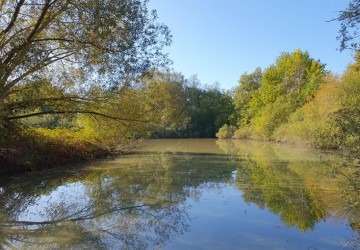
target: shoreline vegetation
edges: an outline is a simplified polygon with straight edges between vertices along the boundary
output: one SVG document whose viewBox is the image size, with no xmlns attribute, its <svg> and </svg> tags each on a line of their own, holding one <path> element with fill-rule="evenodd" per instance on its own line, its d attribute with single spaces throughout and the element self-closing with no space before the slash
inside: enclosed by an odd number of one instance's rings
<svg viewBox="0 0 360 250">
<path fill-rule="evenodd" d="M 251 74 L 246 73 L 241 76 L 238 87 L 231 91 L 221 91 L 215 86 L 202 87 L 196 78 L 186 79 L 180 74 L 154 71 L 149 75 L 137 79 L 136 87 L 131 87 L 109 92 L 94 88 L 91 103 L 87 103 L 86 112 L 82 113 L 58 114 L 46 113 L 13 121 L 3 122 L 0 146 L 0 174 L 39 170 L 129 153 L 132 148 L 131 143 L 137 139 L 156 138 L 214 138 L 215 133 L 218 139 L 245 139 L 285 143 L 289 145 L 329 150 L 345 157 L 354 159 L 354 164 L 358 165 L 360 113 L 360 54 L 355 58 L 355 62 L 350 64 L 342 76 L 335 76 L 325 70 L 325 66 L 311 58 L 307 52 L 296 50 L 292 53 L 284 53 L 278 57 L 275 63 L 263 71 L 258 68 Z M 35 99 L 60 99 L 66 95 L 62 90 L 44 82 L 30 87 L 18 87 L 15 98 L 20 99 L 19 103 L 29 103 L 23 93 L 30 94 Z M 41 108 L 53 109 L 52 104 L 38 102 L 30 112 L 37 112 Z M 84 104 L 70 103 L 80 110 Z M 107 114 L 105 118 L 96 116 L 92 113 Z M 62 100 L 59 104 L 69 104 Z"/>
<path fill-rule="evenodd" d="M 325 71 L 325 66 L 318 61 L 310 58 L 308 53 L 297 50 L 293 53 L 284 53 L 277 59 L 276 63 L 272 65 L 263 72 L 259 68 L 250 74 L 243 74 L 239 82 L 241 84 L 234 90 L 234 101 L 236 120 L 235 124 L 226 124 L 218 130 L 216 137 L 222 139 L 228 138 L 241 139 L 269 140 L 283 142 L 306 145 L 311 147 L 323 149 L 340 149 L 355 152 L 360 152 L 360 110 L 359 106 L 360 100 L 360 54 L 356 55 L 355 62 L 350 64 L 342 76 L 334 75 L 330 72 Z"/>
<path fill-rule="evenodd" d="M 64 166 L 71 164 L 80 163 L 122 154 L 128 154 L 133 148 L 132 144 L 126 145 L 125 143 L 114 145 L 103 145 L 98 143 L 93 140 L 84 138 L 79 138 L 76 133 L 63 129 L 59 129 L 56 131 L 44 129 L 26 129 L 21 131 L 12 133 L 7 141 L 7 146 L 0 145 L 0 161 L 1 163 L 0 174 L 26 172 Z"/>
<path fill-rule="evenodd" d="M 245 73 L 241 76 L 237 87 L 229 91 L 221 90 L 216 86 L 201 85 L 195 75 L 186 80 L 182 74 L 167 69 L 170 61 L 163 48 L 170 45 L 172 37 L 167 26 L 157 23 L 157 11 L 148 11 L 146 0 L 132 1 L 112 1 L 105 5 L 102 0 L 80 1 L 50 1 L 26 3 L 22 1 L 3 1 L 0 5 L 0 72 L 0 173 L 31 171 L 131 152 L 131 142 L 137 139 L 158 138 L 228 138 L 285 142 L 291 144 L 300 144 L 315 148 L 337 150 L 356 158 L 360 149 L 360 51 L 357 41 L 357 30 L 351 35 L 358 23 L 360 3 L 354 1 L 332 21 L 341 22 L 340 39 L 340 50 L 353 49 L 355 58 L 342 75 L 334 75 L 326 69 L 325 65 L 299 49 L 281 54 L 273 64 L 264 69 L 257 68 L 251 73 Z"/>
<path fill-rule="evenodd" d="M 76 138 L 76 136 L 63 130 L 59 130 L 57 135 L 47 135 L 47 131 L 29 130 L 11 139 L 11 147 L 0 147 L 0 161 L 1 163 L 0 174 L 8 174 L 24 172 L 37 171 L 51 168 L 62 167 L 79 163 L 83 163 L 98 160 L 105 159 L 109 157 L 125 155 L 133 152 L 134 149 L 137 148 L 137 143 L 132 140 L 118 145 L 107 146 L 98 144 L 88 140 Z M 359 156 L 355 151 L 341 148 L 342 149 L 316 149 L 326 154 L 335 155 L 346 159 L 347 164 L 351 164 L 354 166 L 360 166 Z M 303 144 L 287 142 L 282 142 L 271 140 L 247 139 L 226 139 L 220 139 L 220 140 L 239 141 L 259 142 L 279 144 L 283 147 L 296 148 L 304 150 L 314 150 L 307 144 Z M 192 139 L 190 138 L 177 138 L 180 139 Z"/>
</svg>

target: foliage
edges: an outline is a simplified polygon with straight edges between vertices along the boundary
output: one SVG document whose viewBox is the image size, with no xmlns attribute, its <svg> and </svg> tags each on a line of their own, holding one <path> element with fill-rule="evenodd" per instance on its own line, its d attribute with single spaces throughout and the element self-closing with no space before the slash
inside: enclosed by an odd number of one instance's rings
<svg viewBox="0 0 360 250">
<path fill-rule="evenodd" d="M 260 88 L 261 84 L 262 72 L 261 68 L 256 68 L 254 72 L 250 74 L 245 73 L 240 77 L 239 84 L 234 91 L 234 98 L 233 102 L 235 107 L 236 113 L 238 115 L 237 120 L 238 125 L 241 126 L 249 123 L 253 117 L 253 113 L 249 106 L 249 101 L 253 96 L 255 91 Z"/>
<path fill-rule="evenodd" d="M 234 109 L 230 95 L 230 94 L 219 90 L 215 87 L 213 87 L 206 89 L 193 85 L 185 86 L 185 94 L 187 102 L 186 109 L 190 118 L 189 124 L 182 134 L 183 137 L 208 138 L 214 137 L 219 128 L 224 124 L 229 124 L 233 123 L 233 115 Z"/>
<path fill-rule="evenodd" d="M 339 90 L 339 79 L 334 76 L 328 76 L 325 80 L 313 99 L 295 112 L 290 117 L 289 122 L 282 125 L 275 130 L 275 139 L 301 143 L 306 143 L 316 147 L 325 148 L 338 148 L 340 141 L 338 140 L 339 130 L 333 122 L 333 118 L 336 111 L 338 110 L 339 106 L 335 95 Z"/>
<path fill-rule="evenodd" d="M 150 128 L 149 124 L 157 122 L 170 123 L 173 117 L 161 117 L 161 112 L 165 112 L 169 109 L 167 104 L 160 106 L 153 101 L 165 102 L 165 99 L 151 99 L 157 95 L 148 88 L 136 88 L 133 83 L 150 69 L 165 66 L 170 61 L 161 49 L 171 43 L 171 36 L 168 29 L 165 25 L 157 23 L 156 11 L 148 12 L 146 0 L 105 1 L 95 0 L 88 1 L 48 0 L 25 1 L 27 0 L 11 1 L 5 0 L 0 2 L 0 146 L 1 158 L 5 161 L 0 171 L 36 168 L 40 166 L 56 165 L 68 162 L 56 157 L 60 155 L 70 161 L 116 152 L 127 139 L 146 134 Z M 89 153 L 84 149 L 86 144 L 89 148 Z"/>
<path fill-rule="evenodd" d="M 349 49 L 359 51 L 359 44 L 358 40 L 359 36 L 359 29 L 358 25 L 360 21 L 360 0 L 352 0 L 344 11 L 340 11 L 339 16 L 331 21 L 339 21 L 341 26 L 339 31 L 340 35 L 336 38 L 340 41 L 340 51 L 345 49 Z"/>
<path fill-rule="evenodd" d="M 0 14 L 2 18 L 0 22 L 0 108 L 3 120 L 23 119 L 24 115 L 35 116 L 42 114 L 73 114 L 84 110 L 86 101 L 93 101 L 90 90 L 94 85 L 106 89 L 120 85 L 130 77 L 134 78 L 154 67 L 163 66 L 167 61 L 167 57 L 161 51 L 162 47 L 170 44 L 171 38 L 168 28 L 161 24 L 156 23 L 156 12 L 149 13 L 144 0 L 107 1 L 94 0 L 88 1 L 46 0 L 28 1 L 1 1 Z M 62 89 L 61 93 L 55 96 L 41 95 L 34 99 L 30 98 L 24 100 L 23 96 L 32 97 L 25 90 L 46 89 L 43 85 L 38 89 L 38 84 L 46 84 L 58 89 Z M 31 107 L 40 105 L 40 110 L 28 110 L 26 103 L 31 103 Z M 20 88 L 24 88 L 19 101 L 17 93 Z M 51 110 L 43 110 L 43 106 L 51 106 Z"/>
<path fill-rule="evenodd" d="M 1 165 L 0 172 L 11 172 L 35 170 L 41 168 L 60 166 L 68 163 L 86 160 L 90 160 L 98 157 L 105 156 L 114 152 L 103 147 L 94 139 L 79 132 L 75 133 L 65 129 L 22 129 L 7 135 L 6 141 L 6 145 L 0 145 L 0 159 Z"/>
<path fill-rule="evenodd" d="M 343 142 L 343 145 L 349 147 L 354 153 L 359 152 L 360 148 L 360 105 L 359 107 L 360 99 L 360 53 L 357 53 L 356 58 L 356 62 L 350 65 L 349 65 L 342 78 L 342 84 L 340 85 L 339 92 L 337 96 L 340 108 L 335 114 L 334 123 L 339 127 L 340 131 L 340 138 Z"/>
<path fill-rule="evenodd" d="M 150 99 L 147 105 L 151 105 L 161 112 L 159 119 L 152 123 L 148 128 L 148 136 L 155 138 L 205 138 L 214 137 L 217 130 L 225 123 L 234 123 L 234 119 L 233 115 L 234 111 L 231 94 L 220 90 L 215 87 L 207 87 L 201 86 L 196 77 L 189 79 L 185 79 L 180 73 L 151 72 L 151 77 L 146 77 L 142 79 L 140 85 L 145 91 L 148 97 L 142 97 Z M 152 113 L 150 117 L 158 117 Z"/>
<path fill-rule="evenodd" d="M 63 89 L 52 85 L 51 83 L 39 81 L 30 85 L 16 86 L 13 88 L 13 92 L 7 97 L 7 104 L 4 106 L 6 114 L 11 117 L 22 116 L 30 116 L 21 122 L 30 126 L 52 128 L 60 126 L 71 128 L 74 115 L 70 111 L 79 110 L 79 103 L 82 99 L 75 93 L 65 93 Z M 42 116 L 32 115 L 30 114 L 42 114 Z M 57 113 L 53 114 L 51 113 L 55 110 Z M 69 110 L 69 113 L 65 112 Z"/>
<path fill-rule="evenodd" d="M 257 91 L 256 95 L 250 102 L 250 106 L 252 106 L 256 114 L 266 105 L 274 102 L 278 97 L 292 93 L 294 93 L 293 97 L 297 97 L 306 100 L 306 97 L 313 94 L 318 88 L 325 73 L 324 68 L 325 66 L 319 62 L 311 58 L 308 52 L 303 52 L 299 50 L 296 50 L 292 53 L 283 53 L 276 59 L 276 63 L 265 70 L 261 80 L 261 86 Z"/>
<path fill-rule="evenodd" d="M 22 124 L 15 122 L 16 126 L 8 127 L 0 142 L 0 159 L 2 163 L 0 171 L 16 171 L 36 169 L 42 167 L 62 165 L 69 162 L 92 159 L 101 156 L 105 156 L 110 154 L 127 152 L 130 148 L 125 146 L 129 139 L 146 136 L 149 132 L 153 130 L 154 124 L 171 124 L 182 120 L 183 109 L 175 111 L 169 109 L 175 109 L 175 97 L 176 89 L 172 89 L 168 96 L 164 95 L 165 91 L 159 92 L 158 86 L 152 85 L 135 88 L 125 88 L 109 91 L 105 91 L 95 86 L 90 91 L 89 97 L 85 101 L 75 95 L 65 94 L 63 90 L 46 83 L 39 82 L 38 84 L 18 87 L 16 94 L 10 96 L 17 100 L 17 104 L 26 107 Z M 29 113 L 42 112 L 43 116 L 29 116 Z M 54 116 L 50 111 L 57 109 L 58 114 Z M 64 110 L 63 115 L 59 112 Z"/>
<path fill-rule="evenodd" d="M 235 139 L 251 139 L 254 133 L 253 130 L 254 129 L 253 126 L 249 125 L 245 126 L 242 126 L 235 131 L 233 137 Z"/>
<path fill-rule="evenodd" d="M 222 126 L 216 134 L 216 137 L 220 139 L 231 139 L 233 136 L 236 129 L 236 127 L 227 125 L 228 124 L 226 124 Z"/>
<path fill-rule="evenodd" d="M 253 125 L 254 130 L 254 134 L 262 139 L 268 139 L 272 138 L 273 133 L 276 128 L 282 124 L 287 122 L 289 116 L 298 106 L 296 96 L 292 93 L 284 96 L 278 97 L 274 103 L 271 103 L 265 106 L 261 111 L 251 122 Z"/>
<path fill-rule="evenodd" d="M 287 122 L 291 113 L 306 103 L 307 100 L 313 96 L 319 87 L 325 73 L 323 64 L 311 58 L 308 52 L 304 52 L 296 50 L 292 53 L 283 53 L 277 58 L 275 63 L 269 67 L 263 72 L 258 68 L 250 75 L 245 74 L 241 76 L 239 83 L 241 84 L 235 89 L 234 104 L 237 113 L 239 130 L 235 134 L 235 138 L 273 139 L 273 133 L 277 127 Z"/>
<path fill-rule="evenodd" d="M 258 68 L 251 75 L 243 74 L 240 79 L 240 84 L 235 90 L 233 102 L 235 107 L 238 127 L 234 132 L 231 128 L 231 137 L 229 127 L 225 126 L 219 130 L 219 137 L 242 139 L 255 139 L 284 141 L 309 145 L 320 148 L 342 148 L 353 153 L 359 151 L 360 139 L 360 110 L 359 105 L 360 87 L 360 63 L 360 57 L 358 53 L 355 58 L 355 63 L 349 65 L 342 77 L 334 76 L 330 73 L 325 71 L 324 66 L 319 61 L 313 60 L 307 52 L 296 50 L 292 53 L 283 53 L 277 58 L 275 63 L 262 72 Z"/>
<path fill-rule="evenodd" d="M 142 100 L 146 99 L 148 100 L 143 109 L 145 112 L 149 112 L 154 121 L 148 128 L 147 132 L 147 136 L 156 137 L 178 137 L 182 130 L 185 129 L 188 123 L 189 119 L 186 109 L 186 101 L 184 93 L 184 78 L 181 74 L 173 72 L 152 72 L 150 76 L 141 79 L 141 83 L 144 93 Z M 154 116 L 158 118 L 154 120 Z M 161 111 L 156 115 L 155 113 Z"/>
<path fill-rule="evenodd" d="M 358 151 L 359 147 L 359 137 L 360 133 L 359 124 L 360 111 L 359 104 L 360 89 L 359 59 L 355 63 L 350 65 L 340 80 L 337 76 L 328 75 L 324 81 L 320 89 L 315 95 L 313 99 L 291 115 L 289 122 L 279 127 L 275 133 L 277 138 L 281 140 L 302 141 L 310 144 L 316 147 L 325 148 L 347 148 L 354 152 Z"/>
</svg>

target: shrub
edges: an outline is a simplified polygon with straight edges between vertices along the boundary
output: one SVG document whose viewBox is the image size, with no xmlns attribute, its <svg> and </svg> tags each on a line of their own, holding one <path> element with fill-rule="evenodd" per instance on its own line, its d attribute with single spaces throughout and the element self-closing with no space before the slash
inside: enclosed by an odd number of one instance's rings
<svg viewBox="0 0 360 250">
<path fill-rule="evenodd" d="M 254 127 L 254 134 L 262 139 L 267 139 L 265 140 L 273 139 L 273 134 L 276 129 L 280 126 L 288 121 L 290 115 L 299 105 L 296 96 L 291 93 L 285 96 L 279 96 L 275 102 L 267 105 L 263 109 L 251 122 Z"/>
<path fill-rule="evenodd" d="M 80 130 L 75 132 L 68 129 L 61 128 L 53 129 L 46 129 L 22 128 L 8 133 L 7 142 L 0 144 L 0 173 L 26 171 L 30 171 L 34 170 L 60 166 L 75 162 L 86 161 L 116 153 L 120 153 L 121 145 L 117 145 L 116 148 L 104 141 L 101 141 L 97 138 L 88 134 L 84 131 Z"/>
<path fill-rule="evenodd" d="M 252 136 L 253 132 L 253 128 L 249 126 L 243 126 L 245 127 L 241 127 L 234 132 L 233 138 L 236 139 L 250 139 Z"/>
<path fill-rule="evenodd" d="M 228 139 L 232 138 L 234 133 L 236 129 L 236 127 L 227 125 L 228 124 L 226 124 L 222 126 L 216 134 L 216 137 L 220 139 Z"/>
<path fill-rule="evenodd" d="M 324 82 L 321 87 L 312 100 L 291 114 L 288 122 L 282 125 L 274 131 L 274 138 L 281 141 L 299 142 L 309 144 L 315 147 L 322 148 L 338 148 L 340 143 L 339 136 L 339 129 L 334 122 L 334 114 L 339 110 L 339 104 L 337 100 L 337 95 L 339 91 L 339 80 L 337 77 L 329 76 Z"/>
</svg>

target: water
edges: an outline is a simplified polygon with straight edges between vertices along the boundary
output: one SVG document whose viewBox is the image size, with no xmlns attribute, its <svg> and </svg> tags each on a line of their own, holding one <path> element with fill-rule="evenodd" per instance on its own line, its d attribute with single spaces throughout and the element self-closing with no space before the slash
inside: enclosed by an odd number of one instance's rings
<svg viewBox="0 0 360 250">
<path fill-rule="evenodd" d="M 359 167 L 349 167 L 348 163 L 335 155 L 301 149 L 291 149 L 284 145 L 246 141 L 213 140 L 209 139 L 190 140 L 153 140 L 145 142 L 145 147 L 130 155 L 61 169 L 53 169 L 40 172 L 0 177 L 0 248 L 41 249 L 313 249 L 360 249 L 360 230 Z"/>
</svg>

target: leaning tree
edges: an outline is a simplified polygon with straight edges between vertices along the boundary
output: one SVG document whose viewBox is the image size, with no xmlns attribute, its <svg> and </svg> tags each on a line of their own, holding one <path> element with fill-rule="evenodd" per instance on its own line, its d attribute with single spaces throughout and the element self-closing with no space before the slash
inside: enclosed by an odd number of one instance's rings
<svg viewBox="0 0 360 250">
<path fill-rule="evenodd" d="M 149 12 L 147 8 L 147 0 L 0 0 L 0 125 L 7 121 L 44 113 L 70 113 L 87 112 L 78 108 L 91 99 L 89 93 L 92 86 L 98 86 L 104 89 L 117 85 L 125 79 L 139 75 L 151 68 L 163 66 L 168 62 L 167 55 L 162 52 L 162 48 L 170 44 L 171 40 L 170 32 L 165 25 L 157 23 L 156 11 Z M 35 107 L 40 107 L 45 104 L 53 108 L 34 113 Z"/>
</svg>

